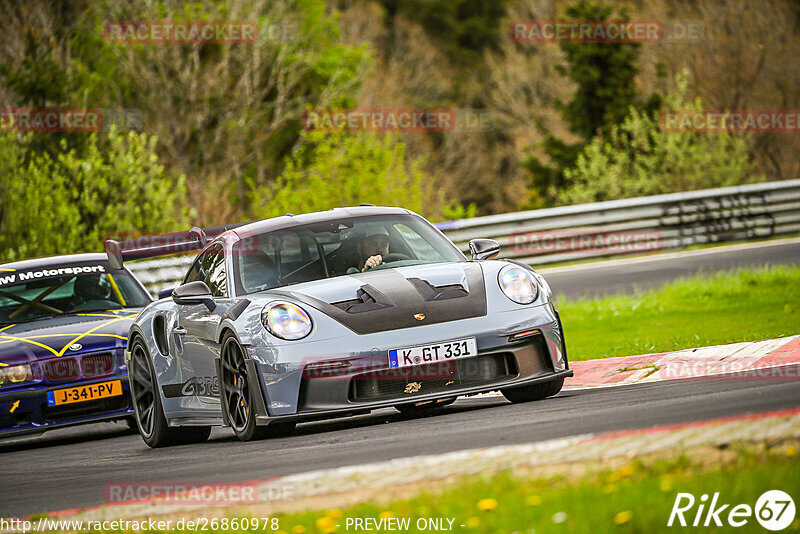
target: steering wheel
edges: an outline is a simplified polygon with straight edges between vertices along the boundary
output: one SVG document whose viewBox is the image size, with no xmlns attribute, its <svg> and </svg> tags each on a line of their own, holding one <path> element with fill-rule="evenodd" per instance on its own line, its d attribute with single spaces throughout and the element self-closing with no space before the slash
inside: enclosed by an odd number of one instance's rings
<svg viewBox="0 0 800 534">
<path fill-rule="evenodd" d="M 410 256 L 400 253 L 391 253 L 381 257 L 384 263 L 389 263 L 399 261 L 407 260 L 411 260 Z"/>
</svg>

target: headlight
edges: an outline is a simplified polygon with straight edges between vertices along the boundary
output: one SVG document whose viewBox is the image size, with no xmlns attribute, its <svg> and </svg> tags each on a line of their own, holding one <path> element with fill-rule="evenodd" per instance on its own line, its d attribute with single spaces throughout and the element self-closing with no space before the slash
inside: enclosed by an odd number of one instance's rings
<svg viewBox="0 0 800 534">
<path fill-rule="evenodd" d="M 525 269 L 518 266 L 509 265 L 502 268 L 499 273 L 498 280 L 502 292 L 511 300 L 519 304 L 529 304 L 536 300 L 539 291 L 536 282 L 532 273 Z"/>
<path fill-rule="evenodd" d="M 33 379 L 33 374 L 29 364 L 23 364 L 21 365 L 16 365 L 12 366 L 0 367 L 0 385 L 7 383 L 19 383 L 31 380 Z"/>
<path fill-rule="evenodd" d="M 278 302 L 268 305 L 262 312 L 262 322 L 269 332 L 280 338 L 288 340 L 298 340 L 308 335 L 312 328 L 312 322 L 308 314 L 301 308 L 293 304 L 286 302 Z"/>
</svg>

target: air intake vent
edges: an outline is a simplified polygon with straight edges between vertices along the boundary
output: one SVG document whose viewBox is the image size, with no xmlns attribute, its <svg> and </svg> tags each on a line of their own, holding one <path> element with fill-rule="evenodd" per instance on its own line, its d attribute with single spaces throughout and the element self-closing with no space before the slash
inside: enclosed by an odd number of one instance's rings
<svg viewBox="0 0 800 534">
<path fill-rule="evenodd" d="M 409 278 L 408 281 L 412 284 L 423 299 L 428 302 L 432 301 L 466 297 L 469 293 L 462 285 L 457 285 L 434 286 L 427 281 L 419 278 Z"/>
<path fill-rule="evenodd" d="M 357 292 L 357 299 L 334 303 L 333 305 L 351 314 L 356 313 L 360 313 L 394 307 L 394 304 L 382 293 L 369 284 L 364 284 Z"/>
<path fill-rule="evenodd" d="M 516 376 L 518 372 L 515 359 L 512 353 L 503 352 L 476 357 L 454 360 L 406 368 L 381 370 L 357 375 L 352 378 L 350 383 L 349 400 L 355 402 L 381 400 L 396 398 L 411 399 L 416 394 L 440 393 L 459 388 L 487 384 Z"/>
</svg>

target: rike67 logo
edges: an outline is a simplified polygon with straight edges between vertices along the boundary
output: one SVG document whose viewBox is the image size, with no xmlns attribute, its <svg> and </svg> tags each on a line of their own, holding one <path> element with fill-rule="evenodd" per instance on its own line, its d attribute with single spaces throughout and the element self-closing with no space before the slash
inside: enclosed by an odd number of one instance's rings
<svg viewBox="0 0 800 534">
<path fill-rule="evenodd" d="M 723 503 L 719 492 L 715 492 L 709 503 L 709 494 L 703 494 L 698 500 L 692 493 L 678 493 L 674 502 L 668 521 L 667 526 L 718 527 L 728 526 L 733 527 L 742 527 L 755 518 L 762 527 L 771 531 L 780 531 L 791 525 L 795 517 L 796 510 L 794 502 L 790 495 L 780 490 L 770 490 L 763 493 L 757 500 L 753 508 L 748 504 L 737 504 Z"/>
</svg>

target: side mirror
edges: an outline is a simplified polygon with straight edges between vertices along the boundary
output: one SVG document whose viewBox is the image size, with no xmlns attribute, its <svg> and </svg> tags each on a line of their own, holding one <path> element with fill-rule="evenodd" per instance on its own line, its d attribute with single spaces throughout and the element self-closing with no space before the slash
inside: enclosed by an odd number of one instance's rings
<svg viewBox="0 0 800 534">
<path fill-rule="evenodd" d="M 469 246 L 473 261 L 474 260 L 481 260 L 490 259 L 498 255 L 500 251 L 500 246 L 497 241 L 489 239 L 474 239 L 469 242 Z"/>
<path fill-rule="evenodd" d="M 180 305 L 194 305 L 203 304 L 211 311 L 215 310 L 216 304 L 209 287 L 203 281 L 195 281 L 180 286 L 174 289 L 171 294 L 174 302 Z"/>
</svg>

